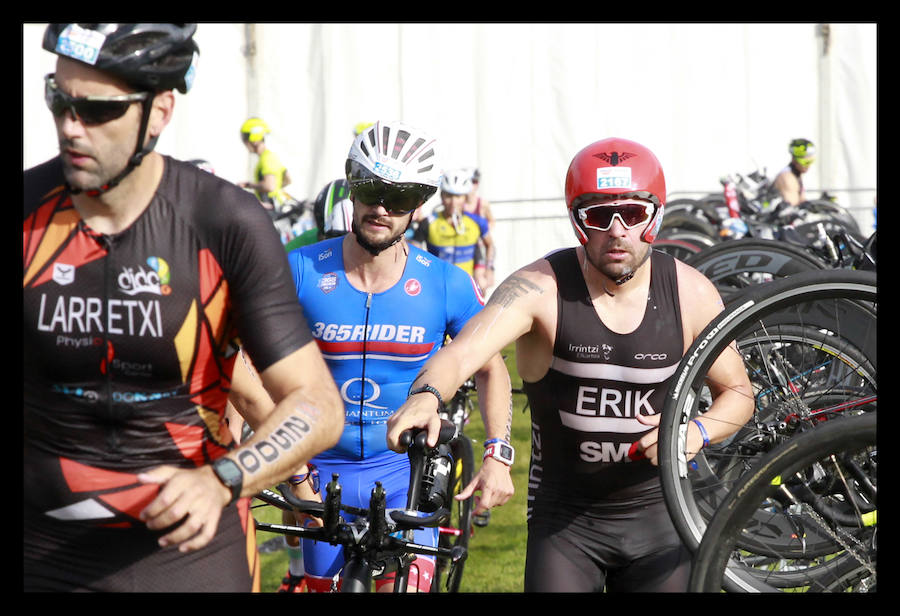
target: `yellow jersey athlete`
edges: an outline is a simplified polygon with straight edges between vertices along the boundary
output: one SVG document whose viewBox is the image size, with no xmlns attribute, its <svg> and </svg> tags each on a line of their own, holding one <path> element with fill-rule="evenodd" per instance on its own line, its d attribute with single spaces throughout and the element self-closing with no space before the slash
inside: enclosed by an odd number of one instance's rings
<svg viewBox="0 0 900 616">
<path fill-rule="evenodd" d="M 282 205 L 291 198 L 283 188 L 291 183 L 291 178 L 285 166 L 274 152 L 266 146 L 265 135 L 271 132 L 269 127 L 262 119 L 254 117 L 245 121 L 240 130 L 242 141 L 249 152 L 258 156 L 253 181 L 239 183 L 241 187 L 253 190 L 265 208 L 279 210 Z"/>
<path fill-rule="evenodd" d="M 493 262 L 494 254 L 494 246 L 487 222 L 484 218 L 464 211 L 466 197 L 472 189 L 471 172 L 464 170 L 444 172 L 441 181 L 441 195 L 442 207 L 419 224 L 416 239 L 423 244 L 429 252 L 442 259 L 458 266 L 475 278 L 481 289 L 484 285 L 478 281 L 478 274 L 487 264 Z M 484 244 L 484 260 L 476 259 L 479 241 Z"/>
</svg>

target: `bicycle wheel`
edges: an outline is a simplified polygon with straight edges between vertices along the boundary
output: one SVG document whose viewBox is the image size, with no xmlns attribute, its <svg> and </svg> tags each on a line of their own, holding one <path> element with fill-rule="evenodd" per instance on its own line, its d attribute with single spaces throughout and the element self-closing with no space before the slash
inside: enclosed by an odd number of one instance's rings
<svg viewBox="0 0 900 616">
<path fill-rule="evenodd" d="M 707 237 L 710 241 L 715 242 L 719 240 L 719 236 L 718 229 L 700 212 L 692 212 L 684 210 L 675 212 L 671 212 L 667 210 L 660 229 L 660 235 L 664 236 L 667 231 L 672 231 L 676 229 L 687 231 L 691 231 Z"/>
<path fill-rule="evenodd" d="M 439 528 L 439 546 L 450 549 L 461 548 L 467 551 L 472 530 L 473 497 L 462 501 L 451 500 L 450 508 L 450 516 L 446 526 Z M 463 434 L 461 434 L 450 443 L 454 461 L 450 482 L 449 493 L 455 497 L 474 477 L 474 456 L 471 440 Z M 455 563 L 445 558 L 438 557 L 435 564 L 435 572 L 431 588 L 432 592 L 459 592 L 465 562 L 465 557 Z"/>
<path fill-rule="evenodd" d="M 658 250 L 686 262 L 700 252 L 714 245 L 715 241 L 703 234 L 691 231 L 686 231 L 679 229 L 670 229 L 663 233 L 652 243 L 653 250 Z"/>
<path fill-rule="evenodd" d="M 812 425 L 835 414 L 853 414 L 871 410 L 877 398 L 875 352 L 877 292 L 874 273 L 845 270 L 828 270 L 800 274 L 746 291 L 710 323 L 687 352 L 675 374 L 661 418 L 659 433 L 659 464 L 662 487 L 673 523 L 687 546 L 696 551 L 708 522 L 731 488 L 762 454 L 790 438 L 801 426 Z M 710 405 L 707 371 L 722 352 L 735 352 L 735 344 L 744 364 L 754 392 L 754 413 L 750 421 L 727 440 L 703 449 L 689 466 L 684 447 L 688 422 Z M 828 555 L 834 546 L 829 538 L 810 535 L 806 547 Z"/>
<path fill-rule="evenodd" d="M 774 240 L 745 238 L 720 243 L 706 249 L 690 258 L 687 263 L 701 272 L 714 283 L 726 304 L 738 292 L 751 286 L 807 271 L 825 269 L 826 264 L 799 247 Z"/>
<path fill-rule="evenodd" d="M 768 515 L 766 523 L 776 527 L 781 525 L 815 527 L 833 536 L 843 551 L 833 558 L 819 563 L 815 576 L 797 576 L 798 586 L 792 587 L 791 591 L 874 591 L 877 523 L 877 486 L 876 411 L 859 416 L 844 418 L 815 427 L 768 453 L 754 470 L 743 477 L 724 501 L 712 519 L 695 556 L 689 589 L 696 592 L 718 592 L 723 586 L 726 570 L 736 567 L 733 554 L 741 536 L 757 525 L 758 511 L 765 510 Z M 849 510 L 847 518 L 832 515 L 821 501 L 831 499 L 839 506 Z M 763 571 L 758 571 L 762 585 L 758 590 L 775 591 L 780 588 L 768 584 Z"/>
</svg>

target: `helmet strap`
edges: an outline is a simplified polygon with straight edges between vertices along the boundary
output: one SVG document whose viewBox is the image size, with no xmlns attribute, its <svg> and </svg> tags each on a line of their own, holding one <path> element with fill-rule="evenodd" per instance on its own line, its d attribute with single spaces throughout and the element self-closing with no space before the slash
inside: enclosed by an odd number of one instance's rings
<svg viewBox="0 0 900 616">
<path fill-rule="evenodd" d="M 629 281 L 635 275 L 638 270 L 648 259 L 652 251 L 652 247 L 648 247 L 648 249 L 641 261 L 637 264 L 633 270 L 624 276 L 619 278 L 615 280 L 616 285 L 620 286 Z"/>
</svg>

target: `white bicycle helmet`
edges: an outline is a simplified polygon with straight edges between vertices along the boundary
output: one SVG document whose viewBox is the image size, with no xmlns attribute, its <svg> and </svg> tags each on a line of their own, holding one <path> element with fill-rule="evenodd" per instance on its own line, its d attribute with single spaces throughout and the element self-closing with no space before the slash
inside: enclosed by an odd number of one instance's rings
<svg viewBox="0 0 900 616">
<path fill-rule="evenodd" d="M 467 195 L 473 190 L 472 175 L 472 169 L 454 169 L 445 171 L 441 179 L 440 191 L 446 193 L 453 195 Z"/>
<path fill-rule="evenodd" d="M 348 154 L 345 169 L 347 180 L 352 184 L 368 180 L 379 180 L 388 184 L 419 185 L 425 200 L 436 192 L 440 181 L 440 170 L 434 148 L 435 139 L 422 131 L 399 121 L 383 122 L 379 121 L 364 130 L 355 138 Z"/>
</svg>

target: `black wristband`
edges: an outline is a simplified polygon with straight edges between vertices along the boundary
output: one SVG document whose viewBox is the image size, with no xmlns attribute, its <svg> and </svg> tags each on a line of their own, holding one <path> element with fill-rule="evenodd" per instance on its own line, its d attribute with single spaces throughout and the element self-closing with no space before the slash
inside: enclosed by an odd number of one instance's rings
<svg viewBox="0 0 900 616">
<path fill-rule="evenodd" d="M 441 395 L 437 389 L 429 385 L 426 384 L 408 392 L 408 397 L 412 397 L 410 396 L 421 393 L 426 392 L 432 393 L 437 399 L 439 403 L 439 409 L 443 409 L 445 405 Z"/>
</svg>

